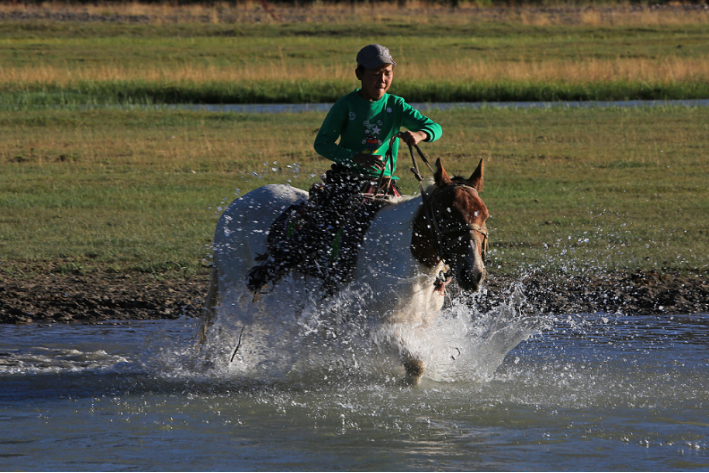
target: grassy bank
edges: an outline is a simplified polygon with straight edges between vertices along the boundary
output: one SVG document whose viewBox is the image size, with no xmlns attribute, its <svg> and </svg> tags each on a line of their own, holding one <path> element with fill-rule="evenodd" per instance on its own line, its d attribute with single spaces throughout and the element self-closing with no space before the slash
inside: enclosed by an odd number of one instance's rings
<svg viewBox="0 0 709 473">
<path fill-rule="evenodd" d="M 261 115 L 155 110 L 26 110 L 0 113 L 0 251 L 2 272 L 40 271 L 91 272 L 94 268 L 183 273 L 205 271 L 209 263 L 209 244 L 219 212 L 235 197 L 263 184 L 277 182 L 307 187 L 329 164 L 312 152 L 312 143 L 323 113 Z M 709 120 L 709 110 L 697 108 L 654 108 L 646 109 L 460 110 L 428 113 L 445 127 L 444 139 L 424 147 L 431 157 L 440 157 L 451 172 L 468 174 L 481 157 L 486 163 L 486 187 L 483 197 L 491 211 L 491 269 L 503 273 L 520 273 L 532 268 L 573 273 L 645 269 L 694 273 L 709 270 L 709 250 L 709 192 L 706 187 Z M 399 174 L 406 192 L 416 192 L 415 182 L 402 164 Z"/>
<path fill-rule="evenodd" d="M 174 6 L 133 3 L 0 5 L 0 268 L 4 271 L 92 272 L 95 268 L 155 273 L 207 271 L 210 240 L 220 210 L 238 195 L 264 183 L 281 182 L 307 188 L 329 164 L 314 155 L 312 144 L 323 113 L 248 115 L 151 109 L 86 109 L 85 104 L 119 104 L 332 102 L 357 85 L 353 72 L 353 55 L 363 44 L 378 42 L 388 45 L 398 63 L 392 93 L 421 102 L 670 99 L 709 98 L 709 13 L 699 6 L 651 7 L 639 5 L 585 6 L 547 5 L 543 8 L 479 8 L 469 4 L 457 9 L 408 1 L 406 9 L 393 4 L 315 5 L 305 8 L 277 5 L 269 12 L 259 3 Z M 706 109 L 660 108 L 637 110 L 594 109 L 437 111 L 430 114 L 445 127 L 444 139 L 426 148 L 455 172 L 468 173 L 480 157 L 485 159 L 488 174 L 485 198 L 493 214 L 491 267 L 496 271 L 518 273 L 531 267 L 570 272 L 652 269 L 687 272 L 707 272 L 709 196 L 706 189 L 709 113 Z M 399 171 L 405 190 L 415 192 L 415 183 L 406 171 Z"/>
<path fill-rule="evenodd" d="M 81 12 L 49 7 L 17 13 L 6 5 L 0 15 L 0 106 L 99 103 L 206 103 L 331 102 L 356 86 L 353 55 L 364 43 L 379 42 L 388 45 L 398 63 L 392 92 L 413 101 L 486 101 L 684 99 L 709 98 L 709 12 L 701 9 L 656 11 L 644 7 L 515 9 L 437 8 L 422 5 L 401 9 L 388 5 L 345 7 L 280 8 L 276 19 L 253 3 L 238 7 L 161 8 L 135 5 L 131 7 L 106 6 L 104 10 L 86 5 Z"/>
<path fill-rule="evenodd" d="M 141 80 L 128 81 L 76 82 L 61 86 L 54 84 L 23 84 L 21 90 L 10 88 L 0 96 L 0 107 L 7 109 L 25 108 L 31 106 L 109 104 L 138 105 L 186 104 L 332 103 L 355 88 L 355 84 L 350 81 L 277 81 L 205 82 L 152 82 Z M 704 99 L 709 97 L 709 82 L 655 83 L 634 81 L 581 82 L 577 83 L 500 80 L 495 81 L 457 82 L 444 80 L 408 81 L 397 81 L 391 92 L 404 97 L 411 102 L 441 103 L 446 102 L 592 101 L 667 100 Z"/>
</svg>

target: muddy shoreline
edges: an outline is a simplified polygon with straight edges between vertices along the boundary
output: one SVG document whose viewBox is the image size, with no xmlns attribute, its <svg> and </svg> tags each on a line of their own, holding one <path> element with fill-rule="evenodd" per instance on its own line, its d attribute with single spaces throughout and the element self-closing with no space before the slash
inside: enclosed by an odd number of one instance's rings
<svg viewBox="0 0 709 473">
<path fill-rule="evenodd" d="M 200 274 L 189 277 L 165 277 L 157 278 L 153 275 L 99 273 L 85 274 L 44 274 L 25 277 L 1 277 L 0 282 L 0 323 L 11 324 L 50 323 L 95 323 L 108 321 L 170 319 L 200 316 L 210 275 Z M 677 275 L 652 272 L 586 276 L 563 277 L 544 274 L 531 274 L 522 279 L 491 275 L 485 283 L 486 295 L 478 298 L 479 308 L 492 307 L 507 299 L 515 286 L 519 287 L 527 300 L 524 310 L 553 314 L 597 313 L 654 314 L 709 314 L 709 286 L 706 275 Z"/>
</svg>

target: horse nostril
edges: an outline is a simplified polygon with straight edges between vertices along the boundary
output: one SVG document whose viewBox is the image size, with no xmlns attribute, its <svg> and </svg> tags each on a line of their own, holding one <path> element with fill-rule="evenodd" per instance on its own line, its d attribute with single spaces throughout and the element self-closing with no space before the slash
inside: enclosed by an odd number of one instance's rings
<svg viewBox="0 0 709 473">
<path fill-rule="evenodd" d="M 456 274 L 458 284 L 462 289 L 473 292 L 478 290 L 481 283 L 485 276 L 484 271 L 476 271 L 473 269 L 464 264 Z"/>
</svg>

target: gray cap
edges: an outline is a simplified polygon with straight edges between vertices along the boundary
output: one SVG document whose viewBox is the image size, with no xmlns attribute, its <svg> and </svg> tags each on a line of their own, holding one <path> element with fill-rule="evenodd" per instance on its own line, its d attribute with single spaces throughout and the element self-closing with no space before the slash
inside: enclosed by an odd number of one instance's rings
<svg viewBox="0 0 709 473">
<path fill-rule="evenodd" d="M 370 69 L 376 68 L 384 64 L 391 64 L 395 66 L 396 64 L 392 58 L 388 48 L 378 44 L 371 44 L 361 49 L 357 55 L 357 65 Z"/>
</svg>

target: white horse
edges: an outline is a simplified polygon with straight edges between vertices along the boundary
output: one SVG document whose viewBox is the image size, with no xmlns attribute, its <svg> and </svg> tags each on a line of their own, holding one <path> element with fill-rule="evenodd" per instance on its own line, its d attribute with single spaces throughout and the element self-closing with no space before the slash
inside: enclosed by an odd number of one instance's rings
<svg viewBox="0 0 709 473">
<path fill-rule="evenodd" d="M 483 182 L 483 164 L 482 160 L 469 178 L 450 178 L 438 160 L 433 183 L 422 196 L 396 199 L 377 213 L 362 244 L 349 288 L 355 291 L 367 284 L 370 296 L 359 309 L 370 319 L 383 324 L 407 324 L 427 326 L 443 308 L 445 285 L 451 275 L 455 277 L 459 287 L 466 291 L 477 291 L 485 275 L 484 258 L 487 241 L 485 222 L 490 214 L 479 195 Z M 209 327 L 215 319 L 220 301 L 249 298 L 248 303 L 257 307 L 275 294 L 266 294 L 261 301 L 253 301 L 246 289 L 245 279 L 249 270 L 258 263 L 256 257 L 266 252 L 268 231 L 273 221 L 291 205 L 308 198 L 307 192 L 285 185 L 267 185 L 252 191 L 232 203 L 220 217 L 214 237 L 214 267 L 201 334 L 204 342 Z M 399 349 L 409 382 L 416 384 L 424 373 L 424 363 L 403 345 Z M 296 272 L 293 276 L 295 282 L 290 288 L 307 286 L 307 281 Z M 276 283 L 274 292 L 287 289 Z M 448 266 L 451 270 L 442 278 Z"/>
</svg>

